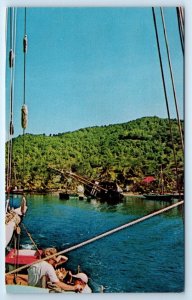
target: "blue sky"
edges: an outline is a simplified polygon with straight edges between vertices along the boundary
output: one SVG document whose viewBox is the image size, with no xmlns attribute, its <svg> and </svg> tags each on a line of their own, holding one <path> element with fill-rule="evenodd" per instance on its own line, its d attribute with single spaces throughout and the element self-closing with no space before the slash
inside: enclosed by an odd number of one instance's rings
<svg viewBox="0 0 192 300">
<path fill-rule="evenodd" d="M 29 8 L 27 12 L 27 31 L 29 43 L 26 70 L 26 101 L 29 111 L 29 124 L 26 132 L 50 134 L 69 131 L 91 126 L 112 124 L 126 122 L 144 116 L 152 116 L 167 117 L 156 42 L 151 8 Z M 177 25 L 176 12 L 175 8 L 165 8 L 164 11 L 178 101 L 181 119 L 183 117 L 183 61 Z M 23 100 L 23 56 L 22 49 L 24 9 L 20 8 L 17 12 L 17 39 L 15 85 L 14 113 L 15 135 L 22 134 L 20 123 L 20 112 Z M 175 117 L 171 85 L 163 37 L 162 27 L 159 10 L 156 9 L 158 26 L 166 78 L 167 88 L 171 111 L 171 117 Z M 7 121 L 9 117 L 9 87 L 10 71 L 7 67 L 7 89 L 6 93 Z M 7 50 L 9 50 L 9 29 L 8 32 L 8 45 Z"/>
</svg>

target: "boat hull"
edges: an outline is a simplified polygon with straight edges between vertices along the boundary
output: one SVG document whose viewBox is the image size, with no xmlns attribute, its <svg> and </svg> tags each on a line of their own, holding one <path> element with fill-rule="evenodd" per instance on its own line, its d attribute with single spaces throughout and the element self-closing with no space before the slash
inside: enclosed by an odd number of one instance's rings
<svg viewBox="0 0 192 300">
<path fill-rule="evenodd" d="M 42 252 L 42 250 L 39 250 L 39 253 L 37 250 L 25 249 L 19 249 L 18 251 L 14 249 L 11 249 L 9 253 L 7 254 L 5 258 L 6 268 L 6 272 L 13 271 L 11 270 L 15 269 L 16 262 L 18 267 L 25 265 L 27 265 L 33 263 L 39 259 L 40 259 Z"/>
<path fill-rule="evenodd" d="M 62 200 L 69 200 L 70 196 L 68 193 L 59 193 L 59 199 Z"/>
<path fill-rule="evenodd" d="M 7 286 L 6 284 L 6 289 L 7 293 L 12 294 L 29 294 L 29 293 L 33 294 L 37 293 L 35 294 L 40 294 L 44 293 L 48 294 L 49 292 L 49 290 L 48 289 L 40 288 L 24 285 L 14 285 L 8 284 Z"/>
<path fill-rule="evenodd" d="M 142 195 L 147 199 L 150 200 L 163 201 L 167 201 L 169 202 L 173 200 L 173 195 L 171 194 L 162 194 L 164 195 L 158 194 L 146 194 Z"/>
</svg>

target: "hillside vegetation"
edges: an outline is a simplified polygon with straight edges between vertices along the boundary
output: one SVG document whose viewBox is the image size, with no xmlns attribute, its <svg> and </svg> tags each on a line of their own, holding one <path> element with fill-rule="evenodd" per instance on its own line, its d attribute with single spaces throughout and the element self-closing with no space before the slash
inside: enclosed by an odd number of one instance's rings
<svg viewBox="0 0 192 300">
<path fill-rule="evenodd" d="M 78 184 L 66 179 L 56 173 L 50 171 L 49 167 L 67 170 L 72 170 L 77 173 L 92 179 L 116 180 L 123 189 L 129 183 L 134 190 L 140 189 L 142 179 L 150 174 L 159 179 L 160 168 L 163 168 L 164 179 L 169 189 L 175 189 L 175 166 L 168 120 L 155 117 L 145 117 L 127 123 L 104 126 L 98 126 L 82 129 L 72 132 L 62 133 L 47 136 L 44 134 L 37 135 L 29 134 L 25 134 L 25 172 L 24 177 L 26 189 L 33 190 L 59 189 L 71 185 L 73 189 Z M 19 136 L 13 139 L 13 184 L 22 187 L 23 165 L 23 137 Z M 178 130 L 177 121 L 172 119 L 172 127 L 174 138 L 175 147 L 181 178 L 183 171 L 183 159 Z"/>
</svg>

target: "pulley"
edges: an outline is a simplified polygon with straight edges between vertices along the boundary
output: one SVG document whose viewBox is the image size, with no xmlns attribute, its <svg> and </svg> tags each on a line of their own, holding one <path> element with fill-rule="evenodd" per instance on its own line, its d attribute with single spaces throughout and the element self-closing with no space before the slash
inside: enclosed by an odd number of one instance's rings
<svg viewBox="0 0 192 300">
<path fill-rule="evenodd" d="M 23 52 L 26 53 L 27 53 L 28 43 L 28 39 L 26 34 L 23 39 Z"/>
<path fill-rule="evenodd" d="M 12 68 L 13 68 L 14 62 L 14 52 L 12 48 L 9 52 L 9 67 Z"/>
<path fill-rule="evenodd" d="M 14 133 L 14 126 L 12 121 L 10 121 L 10 135 L 13 135 Z"/>
<path fill-rule="evenodd" d="M 26 105 L 24 104 L 21 109 L 21 125 L 23 129 L 26 129 L 28 124 L 28 110 Z"/>
</svg>

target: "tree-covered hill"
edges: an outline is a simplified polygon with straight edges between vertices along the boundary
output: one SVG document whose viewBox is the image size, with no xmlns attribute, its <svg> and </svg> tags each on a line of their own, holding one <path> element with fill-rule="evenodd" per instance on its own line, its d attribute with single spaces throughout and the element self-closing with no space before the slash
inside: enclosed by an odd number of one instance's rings
<svg viewBox="0 0 192 300">
<path fill-rule="evenodd" d="M 163 168 L 164 178 L 171 189 L 175 186 L 175 166 L 169 126 L 168 120 L 155 117 L 146 117 L 125 123 L 105 126 L 98 126 L 81 129 L 73 132 L 61 133 L 47 136 L 44 134 L 37 135 L 29 134 L 25 134 L 25 172 L 24 176 L 26 189 L 33 190 L 55 189 L 64 187 L 68 181 L 62 178 L 57 174 L 50 171 L 49 167 L 58 169 L 71 170 L 89 178 L 94 179 L 116 180 L 123 187 L 131 182 L 136 184 L 148 175 L 152 175 L 158 178 L 161 167 Z M 23 136 L 19 136 L 13 139 L 13 184 L 22 187 L 23 167 Z M 172 119 L 172 128 L 179 169 L 181 175 L 183 170 L 183 159 L 177 121 Z M 74 188 L 76 183 L 71 183 Z"/>
</svg>

